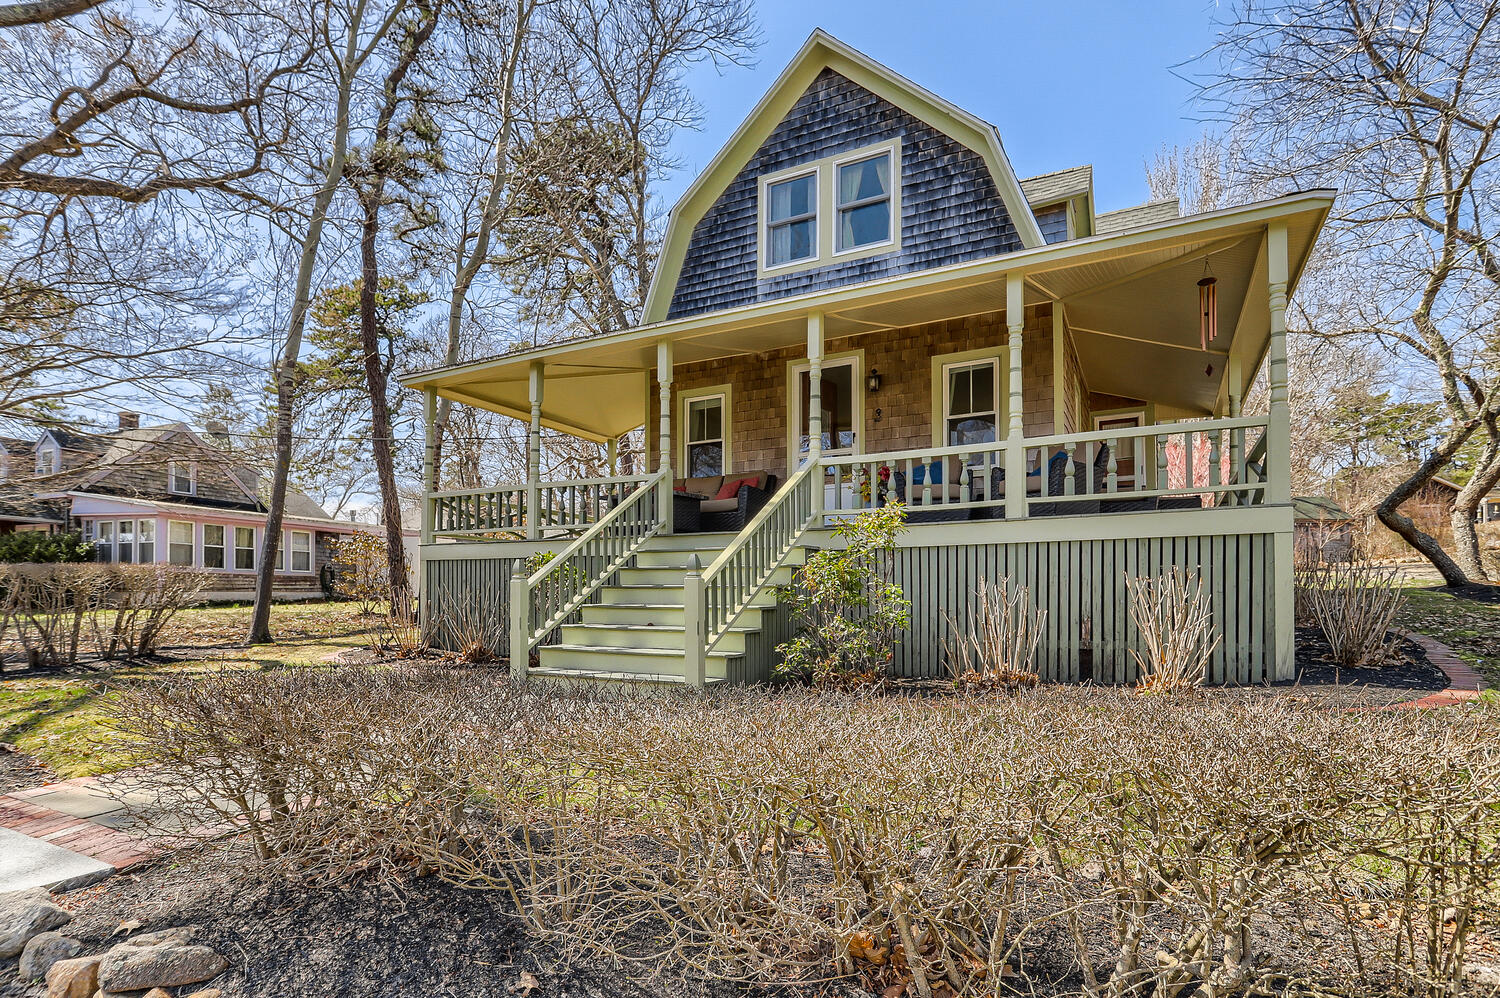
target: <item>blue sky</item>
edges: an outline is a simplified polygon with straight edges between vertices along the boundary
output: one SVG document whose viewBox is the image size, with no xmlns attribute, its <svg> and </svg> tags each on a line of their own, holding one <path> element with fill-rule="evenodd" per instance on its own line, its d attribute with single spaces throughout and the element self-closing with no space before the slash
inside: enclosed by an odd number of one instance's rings
<svg viewBox="0 0 1500 998">
<path fill-rule="evenodd" d="M 758 0 L 757 11 L 764 39 L 755 66 L 717 72 L 710 66 L 695 67 L 687 82 L 706 110 L 703 131 L 679 133 L 674 145 L 684 169 L 660 187 L 670 205 L 719 149 L 816 26 L 823 29 L 926 88 L 996 125 L 1020 177 L 1092 162 L 1099 210 L 1106 211 L 1146 201 L 1144 164 L 1163 145 L 1190 143 L 1204 130 L 1193 118 L 1191 86 L 1172 74 L 1171 67 L 1201 53 L 1212 44 L 1219 5 L 1205 0 L 1148 0 L 1138 3 L 1067 0 L 1033 3 L 934 0 L 918 3 L 883 0 Z"/>
</svg>

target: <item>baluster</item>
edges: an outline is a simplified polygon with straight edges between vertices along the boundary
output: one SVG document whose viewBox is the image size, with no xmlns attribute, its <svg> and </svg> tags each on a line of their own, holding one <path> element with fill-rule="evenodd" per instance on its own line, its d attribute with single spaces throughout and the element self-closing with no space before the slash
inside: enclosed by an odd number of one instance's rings
<svg viewBox="0 0 1500 998">
<path fill-rule="evenodd" d="M 1187 429 L 1184 433 L 1184 450 L 1185 454 L 1184 465 L 1186 487 L 1191 488 L 1197 486 L 1197 478 L 1195 466 L 1195 432 Z"/>
<path fill-rule="evenodd" d="M 1075 471 L 1077 443 L 1073 442 L 1063 446 L 1061 450 L 1065 454 L 1063 484 L 1063 497 L 1072 497 L 1076 495 L 1076 476 Z"/>
<path fill-rule="evenodd" d="M 1167 490 L 1169 485 L 1167 458 L 1166 452 L 1169 439 L 1167 435 L 1158 432 L 1153 441 L 1153 451 L 1156 468 L 1156 491 L 1161 492 Z"/>
<path fill-rule="evenodd" d="M 1096 492 L 1094 471 L 1096 442 L 1091 440 L 1084 443 L 1084 454 L 1085 472 L 1084 476 L 1085 486 L 1085 495 L 1092 495 Z"/>
<path fill-rule="evenodd" d="M 1119 437 L 1110 437 L 1105 441 L 1108 456 L 1107 461 L 1106 491 L 1110 493 L 1118 492 L 1118 453 Z"/>
<path fill-rule="evenodd" d="M 928 506 L 932 504 L 934 469 L 930 455 L 925 455 L 921 458 L 924 469 L 923 506 Z"/>
<path fill-rule="evenodd" d="M 1210 452 L 1209 457 L 1209 486 L 1218 486 L 1221 481 L 1221 432 L 1216 430 L 1209 433 Z"/>
</svg>

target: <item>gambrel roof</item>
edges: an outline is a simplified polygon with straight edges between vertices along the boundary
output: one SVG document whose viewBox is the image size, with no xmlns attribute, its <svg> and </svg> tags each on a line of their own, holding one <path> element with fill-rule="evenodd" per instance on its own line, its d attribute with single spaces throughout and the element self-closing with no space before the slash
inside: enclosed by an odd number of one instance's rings
<svg viewBox="0 0 1500 998">
<path fill-rule="evenodd" d="M 1042 246 L 1045 242 L 994 126 L 940 98 L 818 29 L 812 35 L 710 164 L 691 185 L 671 211 L 661 253 L 645 307 L 644 323 L 660 322 L 667 317 L 694 229 L 793 107 L 824 72 L 830 70 L 939 131 L 981 157 L 1024 249 Z"/>
</svg>

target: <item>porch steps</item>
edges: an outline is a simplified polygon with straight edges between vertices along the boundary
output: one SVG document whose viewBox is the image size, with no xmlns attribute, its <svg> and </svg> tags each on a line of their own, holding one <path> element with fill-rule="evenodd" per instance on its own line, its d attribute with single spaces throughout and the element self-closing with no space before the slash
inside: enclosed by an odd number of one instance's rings
<svg viewBox="0 0 1500 998">
<path fill-rule="evenodd" d="M 684 577 L 689 556 L 697 554 L 701 566 L 706 569 L 736 535 L 732 533 L 670 535 L 651 539 L 635 556 L 633 565 L 620 570 L 615 584 L 600 588 L 600 601 L 581 607 L 581 622 L 562 625 L 559 643 L 540 647 L 538 667 L 529 671 L 531 676 L 557 682 L 626 682 L 662 685 L 685 685 Z M 706 659 L 706 679 L 709 684 L 724 683 L 747 650 L 748 640 L 762 629 L 765 613 L 778 613 L 775 586 L 790 582 L 796 567 L 804 560 L 800 549 L 773 575 L 770 585 L 755 598 Z"/>
</svg>

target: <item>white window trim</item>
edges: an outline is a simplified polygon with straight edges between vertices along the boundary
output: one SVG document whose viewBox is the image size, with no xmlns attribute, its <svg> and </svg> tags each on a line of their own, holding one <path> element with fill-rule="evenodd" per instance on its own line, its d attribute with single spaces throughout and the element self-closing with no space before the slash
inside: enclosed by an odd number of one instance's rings
<svg viewBox="0 0 1500 998">
<path fill-rule="evenodd" d="M 714 398 L 721 398 L 721 421 L 723 474 L 728 475 L 733 467 L 731 414 L 733 413 L 732 386 L 726 384 L 684 391 L 679 394 L 678 436 L 680 440 L 679 468 L 685 477 L 689 468 L 688 455 L 690 442 L 688 438 L 689 410 L 691 402 Z"/>
<path fill-rule="evenodd" d="M 866 257 L 898 252 L 901 246 L 902 135 L 884 141 L 798 165 L 759 177 L 757 199 L 757 278 L 762 279 Z M 873 157 L 883 152 L 891 156 L 891 184 L 890 195 L 891 238 L 885 242 L 870 244 L 836 252 L 837 209 L 836 204 L 836 165 Z M 777 265 L 769 265 L 769 185 L 816 173 L 815 253 L 812 257 Z"/>
<path fill-rule="evenodd" d="M 161 553 L 160 540 L 160 522 L 155 518 L 143 518 L 137 520 L 135 533 L 136 547 L 135 552 L 138 564 L 154 564 L 159 562 Z M 152 551 L 150 562 L 144 562 L 139 559 L 143 542 L 142 526 L 147 523 L 151 524 L 151 538 L 150 542 Z"/>
<path fill-rule="evenodd" d="M 1111 410 L 1103 410 L 1092 413 L 1092 426 L 1095 433 L 1105 432 L 1100 423 L 1134 418 L 1136 427 L 1145 427 L 1148 414 L 1145 407 L 1130 407 Z M 1132 454 L 1130 460 L 1134 462 L 1133 473 L 1116 475 L 1121 489 L 1135 488 L 1137 476 L 1144 472 L 1152 476 L 1156 474 L 1156 468 L 1145 469 L 1140 466 L 1140 455 Z"/>
<path fill-rule="evenodd" d="M 976 367 L 986 364 L 992 365 L 992 381 L 994 396 L 994 410 L 972 411 L 964 415 L 972 416 L 993 411 L 995 416 L 995 434 L 997 443 L 1003 439 L 1005 428 L 1002 415 L 1004 404 L 1001 395 L 1002 378 L 1000 360 L 998 356 L 990 355 L 960 360 L 952 360 L 941 365 L 942 395 L 941 425 L 939 429 L 941 446 L 957 446 L 948 440 L 948 424 L 953 417 L 951 406 L 951 387 L 949 372 L 955 368 Z"/>
<path fill-rule="evenodd" d="M 946 372 L 948 368 L 992 360 L 998 364 L 996 385 L 998 416 L 997 434 L 1002 440 L 1007 432 L 1009 416 L 1009 380 L 1008 345 L 995 345 L 976 349 L 946 354 L 933 355 L 930 359 L 931 394 L 930 398 L 931 444 L 934 448 L 947 446 L 947 403 L 948 389 Z"/>
<path fill-rule="evenodd" d="M 830 182 L 833 187 L 831 201 L 832 257 L 838 259 L 854 258 L 863 255 L 874 255 L 896 245 L 899 236 L 900 142 L 894 141 L 883 144 L 872 152 L 867 150 L 841 156 L 833 161 L 830 168 Z M 844 249 L 839 249 L 840 215 L 842 207 L 839 203 L 838 180 L 840 167 L 847 164 L 875 158 L 886 154 L 890 165 L 889 186 L 885 199 L 890 207 L 889 234 L 885 240 Z"/>
<path fill-rule="evenodd" d="M 174 564 L 171 560 L 171 549 L 173 545 L 171 538 L 172 526 L 177 525 L 186 525 L 189 529 L 189 562 L 185 565 L 176 567 L 201 567 L 198 548 L 198 533 L 197 526 L 193 521 L 169 520 L 167 521 L 166 542 L 166 562 L 169 566 Z"/>
<path fill-rule="evenodd" d="M 851 448 L 833 448 L 822 451 L 826 455 L 862 454 L 867 443 L 865 419 L 864 353 L 863 349 L 824 357 L 822 369 L 825 374 L 833 367 L 852 366 L 851 382 L 853 390 L 852 423 L 855 430 L 855 446 Z M 794 472 L 802 465 L 803 455 L 800 449 L 801 403 L 799 387 L 800 374 L 810 370 L 810 363 L 805 360 L 788 361 L 787 396 L 788 428 L 787 433 L 787 462 L 789 472 Z"/>
<path fill-rule="evenodd" d="M 227 525 L 214 523 L 216 524 L 203 524 L 197 533 L 200 539 L 198 545 L 198 564 L 206 571 L 220 572 L 231 571 L 233 566 L 232 527 Z M 211 546 L 223 550 L 223 565 L 216 567 L 210 567 L 206 565 L 206 552 Z M 221 545 L 207 545 L 207 531 L 208 527 L 219 527 L 223 532 Z"/>
<path fill-rule="evenodd" d="M 229 570 L 243 573 L 256 571 L 259 557 L 259 538 L 260 530 L 255 527 L 237 524 L 226 528 L 226 546 L 228 555 L 227 560 Z M 249 547 L 252 563 L 250 568 L 239 568 L 237 554 L 239 550 L 246 550 L 238 545 L 237 532 L 242 529 L 247 529 L 251 531 L 251 542 Z"/>
<path fill-rule="evenodd" d="M 286 571 L 291 574 L 308 575 L 314 574 L 315 555 L 313 532 L 309 530 L 300 530 L 294 529 L 287 531 L 287 542 L 285 546 L 285 559 Z M 308 540 L 308 569 L 295 569 L 293 559 L 294 550 L 292 541 L 298 535 L 306 536 Z"/>
<path fill-rule="evenodd" d="M 40 475 L 55 474 L 60 470 L 60 447 L 50 439 L 37 448 L 36 457 L 35 473 Z"/>
<path fill-rule="evenodd" d="M 197 495 L 197 462 L 185 462 L 169 461 L 168 466 L 168 493 L 176 495 Z M 176 488 L 177 471 L 179 467 L 185 465 L 189 482 L 189 490 L 185 492 L 181 491 Z"/>
</svg>

